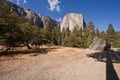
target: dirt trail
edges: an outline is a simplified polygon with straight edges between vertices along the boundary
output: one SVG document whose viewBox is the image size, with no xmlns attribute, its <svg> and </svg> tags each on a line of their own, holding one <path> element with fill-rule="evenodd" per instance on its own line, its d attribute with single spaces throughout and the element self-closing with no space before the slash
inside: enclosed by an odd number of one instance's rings
<svg viewBox="0 0 120 80">
<path fill-rule="evenodd" d="M 86 50 L 86 51 L 82 49 L 74 48 L 61 48 L 63 47 L 56 49 L 47 53 L 48 54 L 40 54 L 37 56 L 30 56 L 33 54 L 20 55 L 16 56 L 16 59 L 8 60 L 4 61 L 0 61 L 0 80 L 106 80 L 106 64 L 105 62 L 101 62 L 97 61 L 94 59 L 86 56 L 86 53 L 89 54 L 92 52 Z M 120 76 L 120 68 L 119 70 L 120 64 L 114 64 L 115 68 L 117 72 L 118 76 Z"/>
</svg>

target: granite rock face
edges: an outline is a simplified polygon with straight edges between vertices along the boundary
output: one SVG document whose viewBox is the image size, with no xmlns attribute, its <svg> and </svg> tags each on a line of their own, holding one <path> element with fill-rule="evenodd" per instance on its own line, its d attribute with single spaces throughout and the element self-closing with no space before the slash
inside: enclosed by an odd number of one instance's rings
<svg viewBox="0 0 120 80">
<path fill-rule="evenodd" d="M 104 49 L 106 45 L 106 41 L 101 38 L 95 37 L 93 41 L 89 47 L 89 49 L 94 50 L 104 50 Z"/>
<path fill-rule="evenodd" d="M 64 27 L 65 29 L 68 28 L 70 28 L 68 29 L 72 31 L 74 28 L 74 27 L 78 26 L 80 28 L 84 28 L 85 26 L 85 22 L 82 14 L 76 13 L 70 13 L 66 15 L 65 15 L 61 23 L 61 32 Z"/>
<path fill-rule="evenodd" d="M 51 23 L 53 27 L 56 27 L 60 26 L 62 32 L 63 27 L 64 28 L 66 28 L 64 29 L 69 28 L 71 31 L 75 28 L 74 27 L 78 26 L 80 28 L 84 28 L 85 26 L 85 22 L 82 14 L 76 13 L 70 13 L 64 16 L 63 20 L 60 22 L 57 21 L 47 16 L 44 16 L 40 14 L 38 14 L 34 12 L 30 9 L 26 8 L 23 8 L 11 2 L 8 3 L 11 4 L 11 9 L 10 7 L 11 11 L 13 11 L 17 13 L 17 14 L 23 17 L 27 20 L 28 20 L 32 19 L 35 25 L 41 27 L 42 28 L 46 27 L 46 23 L 50 20 L 51 20 Z"/>
<path fill-rule="evenodd" d="M 35 25 L 40 27 L 43 28 L 45 27 L 48 20 L 51 20 L 53 28 L 54 27 L 60 26 L 59 25 L 60 23 L 54 20 L 47 16 L 44 16 L 40 14 L 38 14 L 27 8 L 22 8 L 17 5 L 13 3 L 9 2 L 11 5 L 11 11 L 13 11 L 17 13 L 18 15 L 22 16 L 27 20 L 28 20 L 32 19 Z"/>
<path fill-rule="evenodd" d="M 46 27 L 46 23 L 47 23 L 49 19 L 52 23 L 51 23 L 53 27 L 58 27 L 60 24 L 61 23 L 54 20 L 47 16 L 44 16 L 40 14 L 38 14 L 38 15 L 41 20 L 44 27 Z"/>
</svg>

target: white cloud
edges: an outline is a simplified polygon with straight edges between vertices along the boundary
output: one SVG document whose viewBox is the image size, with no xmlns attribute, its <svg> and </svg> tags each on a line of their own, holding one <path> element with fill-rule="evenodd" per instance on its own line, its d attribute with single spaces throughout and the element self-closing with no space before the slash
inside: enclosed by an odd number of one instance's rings
<svg viewBox="0 0 120 80">
<path fill-rule="evenodd" d="M 48 0 L 49 8 L 49 10 L 54 11 L 60 12 L 60 6 L 59 5 L 60 1 L 58 0 Z"/>
<path fill-rule="evenodd" d="M 19 5 L 20 4 L 20 0 L 17 0 L 17 4 Z"/>
<path fill-rule="evenodd" d="M 21 0 L 16 0 L 16 2 L 19 6 Z M 27 2 L 27 0 L 22 0 L 25 5 Z M 11 0 L 9 1 L 14 1 L 12 0 Z"/>
<path fill-rule="evenodd" d="M 27 0 L 22 1 L 24 2 L 25 5 L 27 2 Z"/>
<path fill-rule="evenodd" d="M 58 20 L 57 18 L 56 21 L 61 22 L 62 20 L 61 16 Z"/>
<path fill-rule="evenodd" d="M 56 8 L 57 13 L 58 12 L 60 12 L 60 7 L 58 5 Z"/>
</svg>

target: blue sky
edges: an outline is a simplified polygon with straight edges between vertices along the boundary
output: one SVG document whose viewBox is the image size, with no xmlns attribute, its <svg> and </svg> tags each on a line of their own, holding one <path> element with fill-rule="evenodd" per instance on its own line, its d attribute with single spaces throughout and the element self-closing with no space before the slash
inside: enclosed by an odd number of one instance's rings
<svg viewBox="0 0 120 80">
<path fill-rule="evenodd" d="M 106 30 L 108 26 L 109 23 L 112 23 L 114 27 L 117 31 L 120 31 L 120 0 L 9 0 L 17 4 L 22 7 L 26 8 L 30 8 L 33 11 L 37 13 L 39 13 L 46 16 L 49 16 L 54 19 L 61 20 L 64 16 L 65 15 L 72 12 L 73 13 L 80 13 L 84 15 L 84 18 L 87 24 L 91 19 L 93 21 L 95 26 L 101 30 Z"/>
</svg>

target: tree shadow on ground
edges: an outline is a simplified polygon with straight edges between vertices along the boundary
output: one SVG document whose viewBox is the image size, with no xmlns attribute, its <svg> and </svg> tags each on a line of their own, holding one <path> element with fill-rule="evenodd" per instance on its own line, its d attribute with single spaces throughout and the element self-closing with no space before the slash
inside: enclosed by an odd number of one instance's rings
<svg viewBox="0 0 120 80">
<path fill-rule="evenodd" d="M 58 48 L 41 48 L 39 49 L 34 49 L 20 50 L 16 50 L 12 51 L 14 50 L 5 51 L 1 51 L 0 53 L 0 57 L 4 56 L 7 57 L 13 57 L 19 54 L 24 54 L 22 55 L 27 54 L 34 54 L 32 53 L 36 54 L 33 56 L 41 54 L 47 54 L 47 53 L 56 49 Z"/>
<path fill-rule="evenodd" d="M 119 65 L 120 61 L 120 60 L 115 54 L 119 55 L 120 57 L 120 53 L 118 54 L 117 53 L 119 52 L 115 51 L 105 51 L 103 52 L 97 52 L 90 54 L 86 55 L 89 57 L 91 57 L 96 60 L 101 62 L 105 62 L 106 64 L 106 80 L 119 80 L 119 78 L 114 68 L 113 63 L 118 63 Z"/>
</svg>

